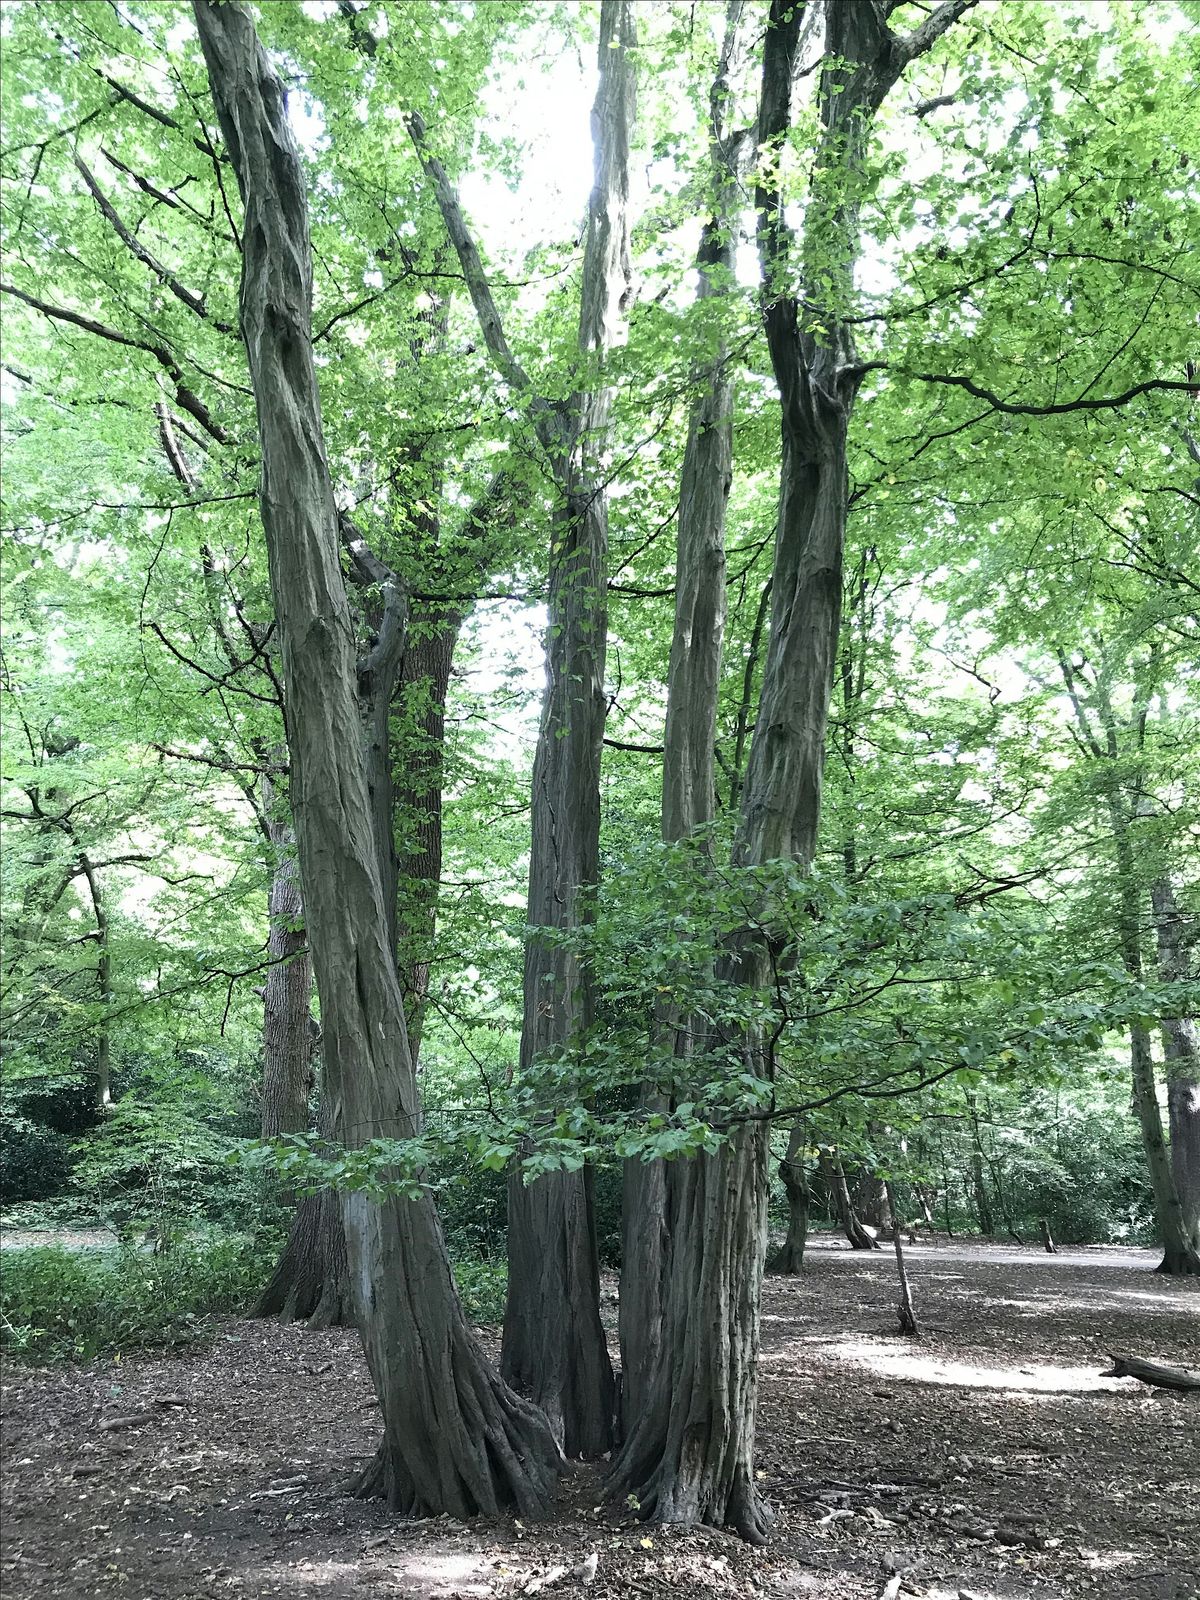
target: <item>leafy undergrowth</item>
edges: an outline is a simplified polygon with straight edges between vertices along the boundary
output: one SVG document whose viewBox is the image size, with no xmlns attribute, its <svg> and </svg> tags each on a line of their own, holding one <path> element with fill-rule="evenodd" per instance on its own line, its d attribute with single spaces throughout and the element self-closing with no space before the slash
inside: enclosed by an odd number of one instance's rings
<svg viewBox="0 0 1200 1600">
<path fill-rule="evenodd" d="M 503 1261 L 474 1257 L 454 1260 L 455 1278 L 467 1317 L 474 1323 L 482 1325 L 494 1325 L 503 1322 L 507 1285 L 507 1266 Z"/>
<path fill-rule="evenodd" d="M 209 1332 L 213 1315 L 245 1310 L 261 1287 L 274 1259 L 261 1242 L 242 1237 L 183 1242 L 162 1255 L 129 1247 L 82 1251 L 55 1245 L 6 1250 L 0 1275 L 0 1341 L 8 1354 L 36 1364 L 89 1359 L 141 1348 L 161 1348 L 189 1344 Z"/>
<path fill-rule="evenodd" d="M 179 1347 L 210 1336 L 217 1315 L 247 1311 L 275 1265 L 275 1245 L 245 1236 L 184 1240 L 162 1255 L 127 1245 L 95 1249 L 76 1249 L 57 1244 L 5 1250 L 0 1277 L 0 1345 L 10 1357 L 38 1365 L 87 1360 L 139 1350 Z M 467 1316 L 478 1325 L 497 1324 L 503 1320 L 507 1275 L 504 1262 L 468 1256 L 454 1262 L 455 1277 Z"/>
</svg>

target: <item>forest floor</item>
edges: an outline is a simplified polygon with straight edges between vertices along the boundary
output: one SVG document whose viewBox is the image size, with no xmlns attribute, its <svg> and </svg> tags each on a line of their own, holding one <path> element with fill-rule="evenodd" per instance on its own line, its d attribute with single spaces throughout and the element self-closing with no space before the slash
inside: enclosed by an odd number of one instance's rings
<svg viewBox="0 0 1200 1600">
<path fill-rule="evenodd" d="M 895 1335 L 892 1252 L 860 1256 L 821 1238 L 802 1278 L 767 1281 L 758 1453 L 762 1488 L 777 1512 L 774 1536 L 765 1550 L 752 1550 L 728 1535 L 664 1530 L 601 1511 L 596 1477 L 582 1470 L 566 1482 L 558 1516 L 546 1525 L 398 1522 L 381 1503 L 346 1498 L 347 1470 L 373 1453 L 376 1408 L 354 1335 L 225 1320 L 210 1347 L 171 1357 L 142 1356 L 70 1369 L 6 1368 L 3 1382 L 5 1491 L 0 1589 L 6 1600 L 120 1596 L 127 1600 L 509 1600 L 535 1593 L 552 1600 L 674 1596 L 674 1600 L 880 1600 L 898 1569 L 901 1600 L 1028 1600 L 1091 1595 L 1106 1600 L 1194 1600 L 1200 1593 L 1200 1396 L 1153 1393 L 1134 1381 L 1099 1377 L 1110 1351 L 1194 1366 L 1200 1353 L 1200 1287 L 1157 1278 L 1150 1251 L 1091 1249 L 1049 1255 L 998 1246 L 921 1245 L 908 1251 L 918 1309 L 929 1329 L 918 1342 Z M 594 1550 L 596 1577 L 587 1587 L 571 1570 Z M 150 1412 L 139 1425 L 105 1429 L 106 1421 Z"/>
</svg>

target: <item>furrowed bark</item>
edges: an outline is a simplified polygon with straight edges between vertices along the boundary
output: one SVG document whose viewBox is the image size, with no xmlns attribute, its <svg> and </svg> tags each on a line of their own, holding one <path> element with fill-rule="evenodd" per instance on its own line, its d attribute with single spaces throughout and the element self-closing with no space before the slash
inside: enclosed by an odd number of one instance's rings
<svg viewBox="0 0 1200 1600">
<path fill-rule="evenodd" d="M 809 866 L 817 844 L 825 734 L 842 602 L 842 550 L 847 501 L 846 433 L 857 387 L 849 322 L 866 149 L 872 117 L 905 65 L 945 31 L 970 0 L 949 0 L 906 39 L 889 32 L 880 0 L 828 7 L 826 53 L 818 99 L 822 127 L 814 170 L 824 172 L 806 212 L 805 278 L 810 292 L 802 307 L 784 288 L 790 241 L 783 220 L 778 168 L 790 121 L 790 98 L 806 9 L 800 0 L 772 0 L 765 39 L 758 137 L 765 161 L 756 197 L 767 338 L 781 401 L 782 447 L 780 502 L 773 566 L 771 632 L 741 808 L 735 863 L 749 868 L 784 858 Z M 684 1174 L 662 1342 L 646 1409 L 631 1426 L 611 1477 L 614 1494 L 634 1493 L 646 1515 L 669 1521 L 729 1524 L 752 1543 L 764 1541 L 771 1516 L 757 1491 L 753 1462 L 760 1290 L 766 1246 L 768 1132 L 762 1119 L 744 1122 L 716 1155 L 691 1161 Z M 724 975 L 755 987 L 768 984 L 777 955 L 763 933 L 746 931 Z M 769 1077 L 772 1064 L 760 1040 L 741 1040 L 741 1070 Z"/>
<path fill-rule="evenodd" d="M 292 800 L 309 933 L 322 1009 L 324 1066 L 348 1144 L 417 1132 L 420 1110 L 373 837 L 357 696 L 353 630 L 339 563 L 337 514 L 326 456 L 311 343 L 311 256 L 302 168 L 288 125 L 283 91 L 243 4 L 196 0 L 194 10 L 222 132 L 240 185 L 245 213 L 240 317 L 257 407 L 263 466 L 261 505 L 284 672 Z M 378 1456 L 357 1484 L 407 1513 L 493 1514 L 507 1503 L 532 1516 L 548 1509 L 561 1459 L 544 1418 L 490 1371 L 459 1304 L 432 1198 L 371 1200 L 359 1192 L 343 1196 L 342 1209 L 359 1325 L 386 1432 Z"/>
<path fill-rule="evenodd" d="M 733 461 L 733 378 L 727 342 L 719 333 L 713 353 L 693 374 L 697 397 L 692 406 L 681 478 L 676 561 L 676 608 L 669 667 L 663 772 L 662 835 L 666 842 L 680 841 L 707 829 L 715 814 L 714 750 L 726 603 L 725 570 L 725 524 Z M 619 1321 L 622 1373 L 621 1416 L 636 1417 L 643 1408 L 647 1382 L 661 1348 L 671 1233 L 674 1174 L 664 1161 L 627 1160 L 623 1167 L 622 1264 Z M 728 7 L 725 38 L 710 98 L 711 215 L 704 226 L 698 254 L 698 305 L 703 307 L 726 297 L 734 284 L 740 198 L 739 166 L 746 135 L 728 133 L 729 76 L 743 7 L 737 0 Z M 691 1052 L 688 1019 L 664 1015 L 661 1026 L 674 1032 L 676 1053 L 685 1058 Z M 656 1084 L 645 1085 L 641 1097 L 646 1110 L 662 1110 L 669 1103 Z"/>
<path fill-rule="evenodd" d="M 568 406 L 569 448 L 555 469 L 561 497 L 552 532 L 546 649 L 547 682 L 534 765 L 528 919 L 532 930 L 525 947 L 520 1067 L 524 1074 L 541 1054 L 569 1049 L 592 1021 L 591 982 L 576 953 L 542 941 L 536 929 L 571 930 L 588 917 L 587 895 L 598 880 L 600 759 L 605 715 L 604 678 L 606 633 L 607 505 L 600 470 L 611 396 L 596 370 Z M 590 1173 L 559 1172 L 525 1186 L 518 1166 L 509 1181 L 509 1277 L 501 1366 L 506 1379 L 543 1405 L 568 1456 L 600 1456 L 611 1447 L 615 1385 L 599 1313 L 599 1275 Z M 579 341 L 584 363 L 599 364 L 614 340 L 630 278 L 628 234 L 629 147 L 634 119 L 634 9 L 626 0 L 603 0 L 599 44 L 600 83 L 593 112 L 595 182 L 590 202 L 581 294 Z"/>
</svg>

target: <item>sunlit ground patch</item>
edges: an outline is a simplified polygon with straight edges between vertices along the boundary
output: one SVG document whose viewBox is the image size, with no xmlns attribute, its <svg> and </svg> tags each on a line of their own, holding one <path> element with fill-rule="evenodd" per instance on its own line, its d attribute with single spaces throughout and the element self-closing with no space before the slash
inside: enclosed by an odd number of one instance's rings
<svg viewBox="0 0 1200 1600">
<path fill-rule="evenodd" d="M 907 1381 L 978 1389 L 1051 1393 L 1126 1392 L 1122 1381 L 1102 1377 L 1095 1367 L 1030 1364 L 1019 1366 L 984 1366 L 895 1349 L 875 1341 L 863 1339 L 844 1339 L 829 1344 L 828 1351 L 834 1358 L 884 1376 Z"/>
</svg>

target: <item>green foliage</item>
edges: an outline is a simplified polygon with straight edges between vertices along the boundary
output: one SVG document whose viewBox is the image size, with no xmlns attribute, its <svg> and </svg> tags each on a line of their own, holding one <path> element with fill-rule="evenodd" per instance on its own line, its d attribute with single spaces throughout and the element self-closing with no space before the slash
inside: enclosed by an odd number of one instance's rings
<svg viewBox="0 0 1200 1600">
<path fill-rule="evenodd" d="M 4 1250 L 0 1282 L 0 1338 L 6 1351 L 22 1360 L 41 1363 L 115 1356 L 136 1349 L 180 1346 L 210 1335 L 217 1315 L 245 1311 L 273 1266 L 273 1254 L 261 1244 L 241 1237 L 183 1242 L 163 1255 L 129 1247 L 86 1252 L 53 1247 Z"/>
<path fill-rule="evenodd" d="M 488 1325 L 498 1325 L 503 1321 L 507 1286 L 507 1265 L 502 1261 L 488 1257 L 456 1256 L 453 1262 L 455 1279 L 466 1315 L 472 1322 Z"/>
</svg>

